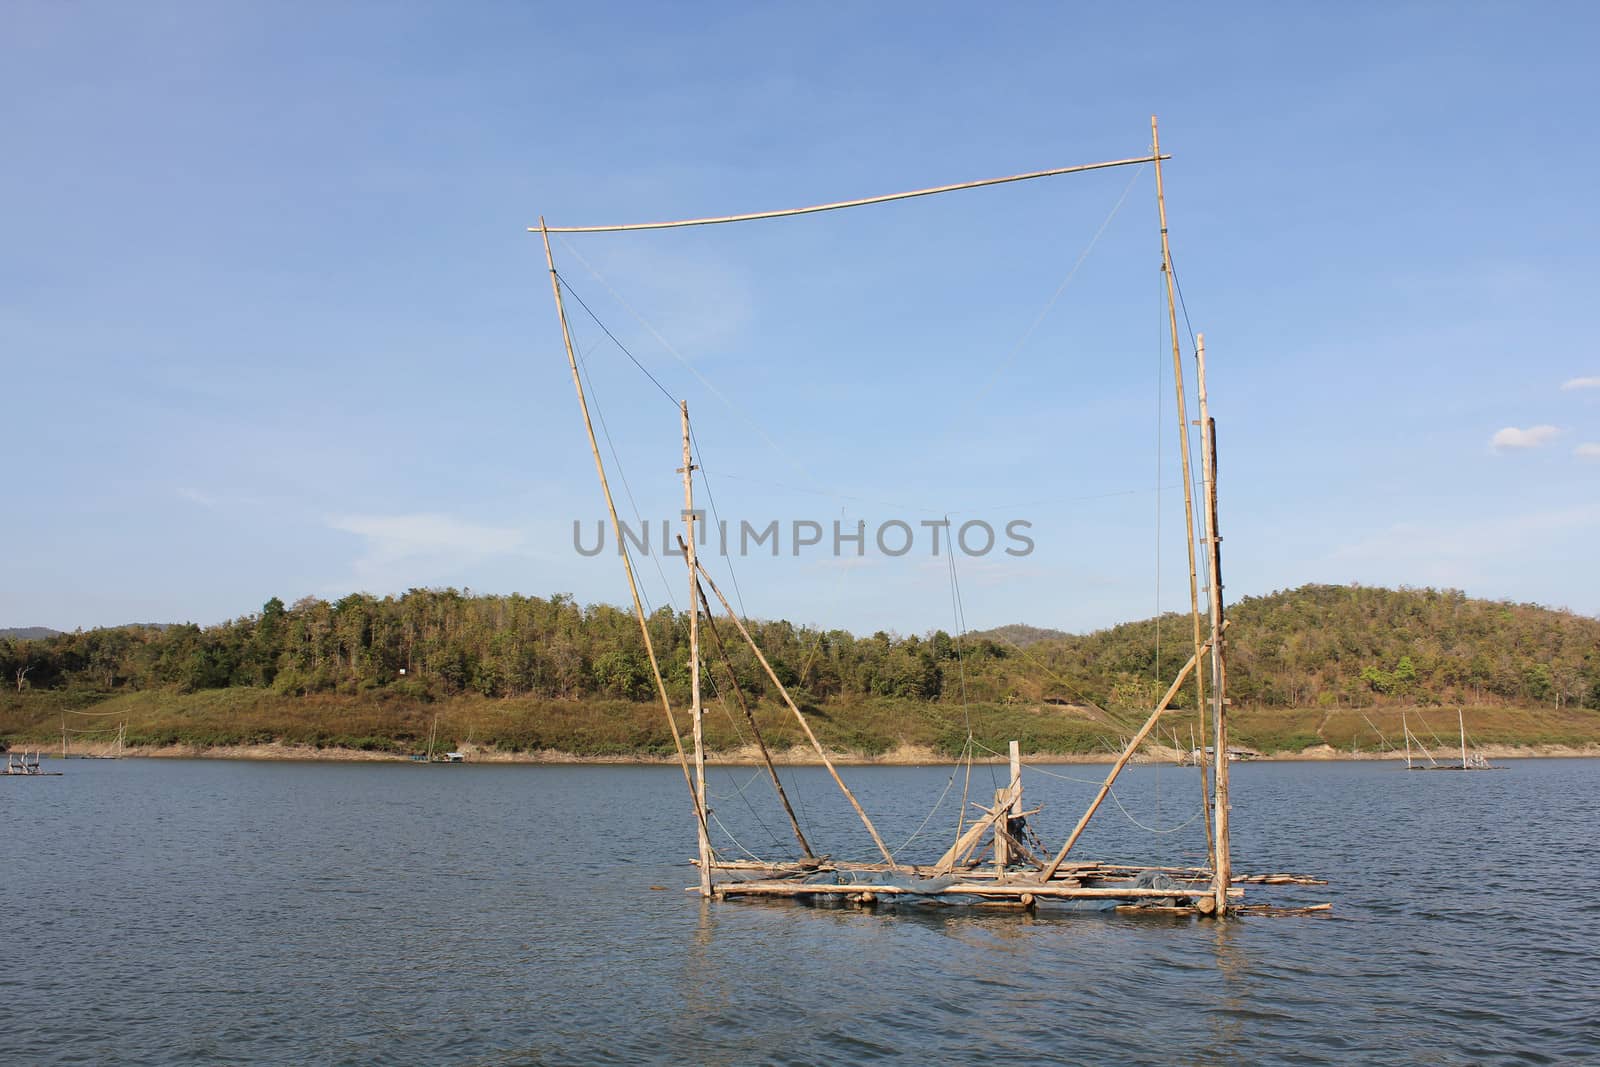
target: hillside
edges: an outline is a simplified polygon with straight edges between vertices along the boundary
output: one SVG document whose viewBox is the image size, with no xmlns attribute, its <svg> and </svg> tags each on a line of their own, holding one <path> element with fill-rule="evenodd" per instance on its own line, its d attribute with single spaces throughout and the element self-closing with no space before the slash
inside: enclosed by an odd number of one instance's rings
<svg viewBox="0 0 1600 1067">
<path fill-rule="evenodd" d="M 0 708 L 0 740 L 58 737 L 62 710 L 96 708 L 100 715 L 72 718 L 87 730 L 123 716 L 133 743 L 242 744 L 278 739 L 394 750 L 412 749 L 439 714 L 451 736 L 509 748 L 612 754 L 660 752 L 671 747 L 635 621 L 605 605 L 581 608 L 567 597 L 469 596 L 450 590 L 414 590 L 401 597 L 269 602 L 260 613 L 217 626 L 127 627 L 22 640 L 0 637 L 0 667 L 8 683 Z M 1241 739 L 1267 748 L 1379 743 L 1367 721 L 1392 734 L 1400 707 L 1470 706 L 1469 729 L 1483 741 L 1573 743 L 1600 737 L 1600 620 L 1540 607 L 1469 599 L 1456 591 L 1310 586 L 1242 600 L 1230 609 L 1229 682 Z M 985 744 L 1019 736 L 1035 751 L 1085 751 L 1113 743 L 1150 707 L 1190 651 L 1188 618 L 1168 615 L 1078 636 L 1011 626 L 957 640 L 942 631 L 907 637 L 810 630 L 779 620 L 750 623 L 777 673 L 814 715 L 827 743 L 870 754 L 907 742 L 955 752 L 965 740 L 966 709 Z M 762 719 L 780 745 L 794 739 L 749 650 L 730 647 L 731 676 L 712 645 L 706 649 L 711 698 L 733 699 L 733 684 L 764 701 Z M 688 685 L 686 619 L 662 609 L 649 622 L 673 701 L 685 701 Z M 732 720 L 711 730 L 713 746 L 736 747 L 744 740 Z M 1192 687 L 1175 705 L 1192 707 Z"/>
<path fill-rule="evenodd" d="M 1066 639 L 1072 635 L 1057 629 L 1037 627 L 1021 623 L 1012 623 L 973 633 L 973 638 L 988 638 L 1006 644 L 1024 648 L 1047 641 Z"/>
<path fill-rule="evenodd" d="M 1600 708 L 1600 619 L 1531 605 L 1472 599 L 1457 591 L 1310 585 L 1265 596 L 1245 598 L 1229 608 L 1229 692 L 1236 705 L 1268 707 L 1355 707 L 1397 703 L 1549 706 Z M 1190 628 L 1188 617 L 1170 615 L 1036 646 L 1028 652 L 1063 670 L 1078 672 L 1086 684 L 1111 682 L 1165 674 L 1188 655 Z M 1154 657 L 1158 629 L 1164 667 L 1157 672 Z"/>
</svg>

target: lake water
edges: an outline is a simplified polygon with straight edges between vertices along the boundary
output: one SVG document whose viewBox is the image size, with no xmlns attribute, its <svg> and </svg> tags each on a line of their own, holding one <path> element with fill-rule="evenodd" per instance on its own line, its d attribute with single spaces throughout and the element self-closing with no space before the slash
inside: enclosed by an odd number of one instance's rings
<svg viewBox="0 0 1600 1067">
<path fill-rule="evenodd" d="M 69 761 L 64 778 L 0 781 L 5 830 L 1 872 L 0 1063 L 839 1063 L 843 1062 L 1294 1063 L 1550 1063 L 1600 1060 L 1600 761 L 1514 761 L 1509 770 L 1477 774 L 1406 774 L 1391 763 L 1251 764 L 1234 766 L 1234 855 L 1238 870 L 1311 872 L 1332 881 L 1308 896 L 1335 902 L 1331 917 L 1192 920 L 1097 913 L 883 914 L 782 904 L 706 903 L 689 893 L 694 833 L 678 768 L 129 761 Z M 1181 863 L 1204 852 L 1194 771 L 1130 768 L 1074 856 Z M 936 856 L 951 840 L 964 779 L 945 768 L 855 768 L 843 772 L 896 846 L 945 800 L 905 855 Z M 754 769 L 715 770 L 711 782 L 722 847 L 774 853 L 784 822 Z M 818 850 L 867 858 L 867 840 L 818 767 L 785 772 Z M 1024 774 L 1040 835 L 1057 848 L 1105 768 L 1051 767 Z M 988 803 L 998 782 L 980 766 L 969 792 Z"/>
</svg>

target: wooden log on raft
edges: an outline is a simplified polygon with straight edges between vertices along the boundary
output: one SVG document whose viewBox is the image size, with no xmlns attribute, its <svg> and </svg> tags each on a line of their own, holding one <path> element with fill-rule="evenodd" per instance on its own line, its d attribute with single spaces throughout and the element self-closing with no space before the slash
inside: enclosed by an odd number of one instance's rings
<svg viewBox="0 0 1600 1067">
<path fill-rule="evenodd" d="M 1326 913 L 1331 911 L 1333 906 L 1331 901 L 1312 905 L 1294 906 L 1280 906 L 1263 904 L 1235 906 L 1232 911 L 1239 914 L 1282 917 Z"/>
</svg>

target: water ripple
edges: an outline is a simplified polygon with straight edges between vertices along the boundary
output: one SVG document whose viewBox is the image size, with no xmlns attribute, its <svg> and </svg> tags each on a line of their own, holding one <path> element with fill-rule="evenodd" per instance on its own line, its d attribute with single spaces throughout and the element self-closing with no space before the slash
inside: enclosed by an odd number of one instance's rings
<svg viewBox="0 0 1600 1067">
<path fill-rule="evenodd" d="M 131 761 L 74 763 L 67 778 L 12 784 L 4 897 L 9 954 L 0 982 L 0 1061 L 24 1063 L 772 1063 L 901 1062 L 1542 1064 L 1600 1060 L 1600 903 L 1585 890 L 1600 878 L 1600 762 L 1530 761 L 1495 775 L 1412 775 L 1374 764 L 1247 765 L 1234 772 L 1236 864 L 1242 869 L 1300 869 L 1328 877 L 1335 914 L 1317 919 L 1168 920 L 1043 908 L 1037 915 L 886 914 L 785 905 L 709 905 L 678 889 L 693 882 L 680 776 L 673 768 L 347 766 Z M 887 836 L 900 840 L 920 823 L 948 775 L 941 769 L 879 768 L 846 772 Z M 813 827 L 837 855 L 871 855 L 871 843 L 818 769 L 785 772 Z M 1092 824 L 1083 854 L 1193 863 L 1204 851 L 1200 829 L 1153 839 L 1116 816 Z M 1134 767 L 1118 796 L 1140 821 L 1167 826 L 1193 781 L 1170 768 Z M 1046 838 L 1059 839 L 1084 801 L 1084 785 L 1045 778 L 1026 782 Z M 718 816 L 741 841 L 765 842 L 761 828 L 731 804 Z"/>
</svg>

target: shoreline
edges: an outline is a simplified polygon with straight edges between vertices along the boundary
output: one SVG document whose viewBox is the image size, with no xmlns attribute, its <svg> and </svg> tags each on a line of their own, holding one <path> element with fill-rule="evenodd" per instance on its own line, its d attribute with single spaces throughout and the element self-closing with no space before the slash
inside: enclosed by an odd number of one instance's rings
<svg viewBox="0 0 1600 1067">
<path fill-rule="evenodd" d="M 348 748 L 272 743 L 211 747 L 181 744 L 124 747 L 122 759 L 204 759 L 278 762 L 413 763 L 407 754 Z M 468 764 L 667 766 L 678 763 L 676 757 L 641 754 L 593 756 L 550 750 L 507 752 L 465 744 L 459 748 Z M 839 766 L 950 766 L 959 762 L 927 746 L 902 745 L 879 755 L 829 750 L 828 758 Z M 1270 752 L 1237 762 L 1333 762 L 1404 761 L 1402 752 L 1342 752 L 1324 744 L 1297 751 Z M 1600 743 L 1581 745 L 1542 744 L 1525 746 L 1499 744 L 1480 746 L 1475 750 L 1490 760 L 1541 758 L 1600 758 Z M 1028 757 L 1027 763 L 1054 765 L 1106 765 L 1115 761 L 1118 753 L 1039 753 Z M 756 749 L 746 748 L 707 754 L 708 766 L 757 767 L 762 764 Z M 824 765 L 813 749 L 793 748 L 772 753 L 775 765 L 788 767 Z M 1180 752 L 1169 747 L 1152 746 L 1129 761 L 1135 764 L 1175 764 Z M 69 752 L 68 759 L 116 757 L 114 743 L 87 743 Z M 1005 758 L 987 757 L 972 762 L 987 765 L 1005 765 Z M 45 759 L 60 760 L 59 749 L 42 749 Z"/>
</svg>

